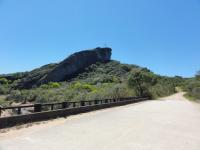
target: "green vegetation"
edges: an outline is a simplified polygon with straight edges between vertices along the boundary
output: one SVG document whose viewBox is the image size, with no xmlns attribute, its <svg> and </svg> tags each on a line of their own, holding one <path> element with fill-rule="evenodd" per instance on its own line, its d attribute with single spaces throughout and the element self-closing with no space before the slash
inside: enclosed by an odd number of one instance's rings
<svg viewBox="0 0 200 150">
<path fill-rule="evenodd" d="M 48 84 L 44 84 L 40 86 L 42 89 L 48 89 L 55 88 L 59 88 L 60 86 L 61 85 L 57 82 L 49 82 Z"/>
<path fill-rule="evenodd" d="M 9 81 L 5 78 L 0 78 L 0 84 L 3 84 L 4 85 L 9 83 Z"/>
<path fill-rule="evenodd" d="M 6 78 L 4 79 L 9 80 L 12 87 L 12 88 L 16 89 L 20 89 L 25 86 L 25 87 L 30 88 L 29 85 L 29 83 L 37 83 L 41 78 L 45 76 L 57 66 L 57 64 L 50 64 L 43 66 L 39 68 L 33 70 L 29 72 L 15 73 L 14 74 L 2 75 L 1 74 L 0 79 L 2 78 Z"/>
<path fill-rule="evenodd" d="M 187 79 L 184 83 L 182 87 L 186 92 L 187 92 L 186 97 L 192 100 L 200 100 L 200 71 L 199 71 L 194 78 Z"/>
<path fill-rule="evenodd" d="M 0 84 L 0 94 L 8 94 L 5 101 L 10 102 L 12 101 L 24 103 L 28 102 L 39 103 L 55 102 L 66 101 L 74 101 L 89 100 L 110 98 L 114 98 L 134 96 L 148 96 L 154 98 L 165 96 L 175 93 L 175 88 L 179 83 L 180 78 L 172 78 L 160 76 L 155 74 L 146 68 L 142 68 L 138 66 L 134 65 L 122 64 L 117 61 L 111 61 L 107 63 L 97 63 L 92 65 L 85 69 L 85 71 L 69 81 L 61 82 L 53 82 L 29 89 L 24 89 L 16 88 L 15 84 L 23 84 L 24 80 L 32 82 L 38 82 L 36 81 L 46 74 L 56 66 L 56 64 L 47 65 L 38 69 L 36 69 L 30 72 L 14 74 L 14 78 L 12 75 L 4 76 L 7 80 L 13 80 L 9 83 Z"/>
<path fill-rule="evenodd" d="M 150 90 L 151 96 L 152 98 L 156 98 L 161 97 L 168 96 L 176 92 L 175 87 L 176 89 L 177 85 L 174 81 L 173 78 L 165 77 L 159 77 L 156 84 L 154 86 L 150 87 L 149 92 Z"/>
<path fill-rule="evenodd" d="M 129 87 L 134 89 L 136 93 L 137 96 L 150 96 L 149 89 L 149 87 L 155 85 L 157 81 L 155 80 L 157 80 L 156 75 L 155 76 L 152 72 L 148 71 L 141 71 L 137 70 L 139 71 L 132 72 L 129 78 L 128 79 L 128 83 Z"/>
<path fill-rule="evenodd" d="M 0 78 L 0 95 L 4 95 L 9 93 L 10 87 L 10 85 L 11 81 L 10 81 L 5 78 Z"/>
<path fill-rule="evenodd" d="M 6 101 L 6 96 L 2 96 L 1 94 L 0 99 L 0 105 L 3 106 L 9 106 L 9 103 L 12 101 Z"/>
</svg>

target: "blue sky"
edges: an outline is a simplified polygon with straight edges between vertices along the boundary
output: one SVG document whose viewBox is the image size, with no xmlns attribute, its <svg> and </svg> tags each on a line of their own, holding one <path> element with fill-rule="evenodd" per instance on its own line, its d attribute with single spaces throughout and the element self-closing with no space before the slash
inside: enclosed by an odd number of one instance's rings
<svg viewBox="0 0 200 150">
<path fill-rule="evenodd" d="M 124 63 L 135 64 L 149 68 L 157 74 L 173 76 L 174 75 L 180 75 L 186 77 L 193 76 L 200 67 L 200 0 L 0 0 L 0 74 L 24 71 L 27 71 L 49 63 L 60 61 L 72 53 L 79 50 L 108 46 L 113 49 L 113 59 L 118 60 Z"/>
</svg>

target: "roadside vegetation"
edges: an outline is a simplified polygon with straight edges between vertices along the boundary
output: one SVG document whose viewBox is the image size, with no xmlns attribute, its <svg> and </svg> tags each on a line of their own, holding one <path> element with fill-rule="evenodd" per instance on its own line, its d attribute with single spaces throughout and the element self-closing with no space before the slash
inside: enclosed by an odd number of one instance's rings
<svg viewBox="0 0 200 150">
<path fill-rule="evenodd" d="M 200 72 L 199 70 L 194 78 L 187 79 L 183 85 L 182 87 L 185 92 L 186 90 L 187 94 L 185 95 L 188 99 L 193 100 L 200 101 Z"/>
<path fill-rule="evenodd" d="M 9 77 L 3 76 L 0 79 L 0 94 L 5 96 L 3 99 L 0 99 L 0 103 L 10 103 L 14 102 L 25 103 L 29 102 L 34 103 L 61 102 L 59 101 L 74 101 L 89 100 L 111 98 L 116 98 L 134 96 L 147 96 L 151 98 L 155 98 L 160 97 L 167 96 L 175 93 L 175 87 L 178 86 L 179 82 L 178 80 L 183 80 L 178 77 L 173 78 L 157 75 L 152 72 L 146 68 L 142 68 L 138 66 L 134 65 L 121 64 L 120 62 L 116 61 L 111 61 L 107 63 L 96 63 L 85 69 L 85 72 L 80 74 L 76 77 L 69 81 L 61 82 L 53 82 L 29 89 L 24 89 L 16 88 L 15 84 L 23 83 L 23 80 L 29 80 L 29 78 L 37 79 L 38 77 L 52 69 L 56 65 L 47 65 L 45 66 L 30 72 L 14 74 L 15 76 L 9 75 Z"/>
</svg>

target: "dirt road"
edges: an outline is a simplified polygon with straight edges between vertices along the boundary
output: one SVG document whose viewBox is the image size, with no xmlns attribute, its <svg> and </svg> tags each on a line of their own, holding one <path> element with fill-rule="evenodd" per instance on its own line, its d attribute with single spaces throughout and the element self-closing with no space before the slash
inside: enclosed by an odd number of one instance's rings
<svg viewBox="0 0 200 150">
<path fill-rule="evenodd" d="M 185 92 L 181 92 L 177 93 L 168 97 L 160 98 L 162 100 L 186 100 L 187 102 L 187 100 L 184 96 Z"/>
<path fill-rule="evenodd" d="M 98 111 L 80 115 L 69 117 L 66 119 L 59 119 L 48 123 L 27 128 L 0 134 L 0 150 L 200 150 L 200 105 L 186 100 L 182 97 L 183 93 L 179 93 L 161 100 L 155 100 L 114 108 Z"/>
</svg>

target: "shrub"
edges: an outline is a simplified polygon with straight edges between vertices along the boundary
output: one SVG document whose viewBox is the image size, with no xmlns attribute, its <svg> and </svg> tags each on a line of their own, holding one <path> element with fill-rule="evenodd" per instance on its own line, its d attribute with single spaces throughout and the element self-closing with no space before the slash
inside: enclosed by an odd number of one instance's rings
<svg viewBox="0 0 200 150">
<path fill-rule="evenodd" d="M 6 101 L 4 97 L 0 97 L 0 106 L 6 107 L 9 106 L 9 101 Z"/>
<path fill-rule="evenodd" d="M 0 84 L 8 84 L 10 82 L 5 78 L 0 78 Z"/>
<path fill-rule="evenodd" d="M 200 100 L 200 82 L 196 77 L 195 79 L 189 80 L 187 81 L 189 82 L 186 82 L 185 90 L 188 92 L 189 97 L 191 97 L 193 99 Z"/>
<path fill-rule="evenodd" d="M 61 85 L 57 82 L 49 82 L 48 84 L 44 84 L 40 86 L 41 88 L 46 89 L 55 88 L 59 88 Z"/>
<path fill-rule="evenodd" d="M 51 88 L 48 86 L 50 85 L 44 84 L 40 86 L 40 88 L 45 89 Z"/>
<path fill-rule="evenodd" d="M 76 82 L 73 84 L 72 84 L 71 88 L 74 90 L 85 90 L 89 92 L 91 92 L 95 90 L 95 87 L 91 85 L 86 83 Z"/>
<path fill-rule="evenodd" d="M 155 98 L 167 96 L 172 94 L 175 93 L 175 86 L 174 88 L 173 84 L 163 83 L 159 83 L 154 86 L 150 87 L 149 93 L 150 92 L 152 98 Z"/>
<path fill-rule="evenodd" d="M 108 92 L 108 97 L 111 98 L 121 98 L 125 97 L 134 96 L 135 94 L 135 92 L 129 89 L 124 85 L 120 84 L 116 84 L 116 85 L 109 89 L 108 88 L 107 94 Z"/>
<path fill-rule="evenodd" d="M 125 64 L 120 67 L 127 72 L 130 72 L 132 68 L 131 67 L 130 65 L 125 65 Z"/>
<path fill-rule="evenodd" d="M 9 100 L 16 100 L 17 102 L 21 100 L 22 98 L 21 91 L 17 90 L 12 90 L 10 94 L 7 98 Z"/>
<path fill-rule="evenodd" d="M 136 93 L 136 95 L 141 96 L 149 96 L 149 93 L 148 88 L 154 81 L 154 80 L 151 74 L 149 73 L 144 72 L 140 71 L 135 71 L 137 72 L 132 73 L 128 79 L 128 85 L 129 87 L 134 89 Z"/>
<path fill-rule="evenodd" d="M 192 92 L 194 88 L 199 87 L 200 87 L 200 82 L 193 80 L 195 81 L 189 81 L 191 82 L 187 83 L 186 89 L 188 90 L 186 91 Z"/>
<path fill-rule="evenodd" d="M 192 95 L 197 99 L 200 99 L 200 87 L 195 87 L 192 91 Z"/>
<path fill-rule="evenodd" d="M 0 85 L 0 95 L 4 95 L 9 93 L 9 89 L 8 86 L 2 85 Z"/>
<path fill-rule="evenodd" d="M 120 81 L 121 80 L 117 77 L 112 75 L 99 75 L 99 76 L 93 79 L 92 84 L 103 83 L 114 83 L 112 82 L 116 83 L 119 83 Z"/>
<path fill-rule="evenodd" d="M 52 88 L 59 88 L 60 86 L 61 85 L 57 82 L 50 82 L 48 85 Z"/>
</svg>

